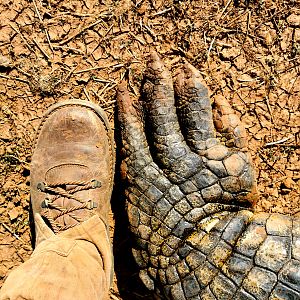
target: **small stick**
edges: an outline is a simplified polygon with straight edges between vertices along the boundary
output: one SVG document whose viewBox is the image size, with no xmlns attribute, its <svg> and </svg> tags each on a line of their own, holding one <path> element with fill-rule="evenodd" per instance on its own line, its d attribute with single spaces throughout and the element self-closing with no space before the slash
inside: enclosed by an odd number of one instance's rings
<svg viewBox="0 0 300 300">
<path fill-rule="evenodd" d="M 72 69 L 71 69 L 64 80 L 65 82 L 71 77 L 75 70 L 76 70 L 77 66 L 76 66 Z"/>
<path fill-rule="evenodd" d="M 127 71 L 128 70 L 124 71 L 120 76 L 120 79 L 121 81 L 125 78 Z"/>
<path fill-rule="evenodd" d="M 13 155 L 11 155 L 7 154 L 2 157 L 6 158 L 5 157 L 13 158 L 19 162 L 20 163 L 21 163 L 25 164 L 29 166 L 30 164 L 29 163 L 25 161 L 20 159 L 17 157 Z"/>
<path fill-rule="evenodd" d="M 98 95 L 101 96 L 104 92 L 109 86 L 111 83 L 107 83 L 104 87 L 99 93 Z M 105 102 L 106 102 L 106 101 L 105 100 Z"/>
<path fill-rule="evenodd" d="M 112 294 L 110 295 L 111 299 L 115 300 L 119 300 L 121 299 L 116 296 Z"/>
<path fill-rule="evenodd" d="M 270 105 L 268 96 L 266 94 L 266 98 L 265 96 L 267 106 L 270 116 L 272 122 L 274 123 L 272 111 Z"/>
<path fill-rule="evenodd" d="M 117 100 L 112 100 L 104 103 L 106 104 L 104 105 L 108 105 L 116 103 Z"/>
<path fill-rule="evenodd" d="M 167 8 L 169 9 L 165 9 L 156 13 L 155 13 L 151 16 L 154 16 L 152 17 L 164 14 L 167 12 L 171 11 L 173 9 L 171 8 Z M 231 1 L 233 0 L 229 0 Z"/>
<path fill-rule="evenodd" d="M 67 12 L 65 13 L 60 14 L 63 15 L 70 14 L 71 16 L 82 17 L 89 17 L 95 15 L 93 14 L 86 14 L 82 13 L 70 12 L 71 13 Z M 57 16 L 55 17 L 57 17 L 61 16 L 59 15 Z"/>
<path fill-rule="evenodd" d="M 106 37 L 113 27 L 114 25 L 113 23 L 110 27 L 105 33 L 102 37 L 102 38 Z"/>
<path fill-rule="evenodd" d="M 99 96 L 95 90 L 91 88 L 91 89 L 94 94 L 100 101 L 105 102 L 105 100 L 101 97 Z"/>
<path fill-rule="evenodd" d="M 49 56 L 45 51 L 40 45 L 37 41 L 38 40 L 33 39 L 34 42 L 38 48 L 47 59 L 50 60 L 50 57 Z"/>
<path fill-rule="evenodd" d="M 103 107 L 103 110 L 106 111 L 113 109 L 114 106 L 110 106 L 106 107 Z"/>
<path fill-rule="evenodd" d="M 11 80 L 15 80 L 25 83 L 29 84 L 27 83 L 30 83 L 26 80 L 16 77 L 12 77 L 0 74 L 0 77 L 3 78 Z"/>
<path fill-rule="evenodd" d="M 220 21 L 224 13 L 232 1 L 233 0 L 228 0 L 228 1 L 223 10 L 219 18 Z"/>
<path fill-rule="evenodd" d="M 46 28 L 45 29 L 43 25 L 43 30 L 46 36 L 47 41 L 52 52 L 53 52 L 53 47 L 52 47 L 50 39 L 49 34 Z M 33 0 L 33 2 L 39 21 L 40 19 L 41 24 L 43 24 L 43 20 L 41 16 L 37 6 L 35 0 Z M 49 56 L 37 45 L 38 47 L 48 59 L 49 60 L 50 60 Z"/>
<path fill-rule="evenodd" d="M 149 32 L 152 37 L 156 40 L 157 38 L 156 34 L 150 29 L 150 27 L 144 24 L 143 25 Z"/>
<path fill-rule="evenodd" d="M 284 138 L 280 140 L 274 142 L 266 143 L 265 146 L 271 146 L 280 144 L 285 142 L 292 138 L 293 137 L 286 137 L 288 138 Z"/>
<path fill-rule="evenodd" d="M 73 73 L 75 74 L 79 74 L 90 71 L 95 70 L 101 69 L 105 67 L 96 66 L 98 67 L 87 68 L 89 69 L 80 70 L 75 72 Z"/>
<path fill-rule="evenodd" d="M 83 28 L 78 32 L 72 35 L 68 38 L 65 40 L 60 42 L 59 45 L 63 45 L 67 43 L 76 37 L 81 34 L 85 31 L 89 29 L 90 29 L 95 26 L 101 22 L 104 22 L 102 21 L 104 20 L 100 19 L 95 22 Z"/>
<path fill-rule="evenodd" d="M 208 61 L 210 56 L 210 52 L 212 48 L 215 41 L 216 37 L 214 37 L 213 40 L 212 40 L 208 50 L 207 57 L 207 61 Z"/>
<path fill-rule="evenodd" d="M 99 78 L 95 77 L 93 77 L 93 80 L 98 82 L 105 83 L 112 83 L 112 81 Z"/>
<path fill-rule="evenodd" d="M 28 73 L 17 67 L 15 67 L 17 70 L 28 77 L 32 77 L 32 75 Z"/>
<path fill-rule="evenodd" d="M 64 46 L 59 46 L 55 45 L 54 48 L 55 49 L 69 50 L 80 53 L 80 54 L 84 55 L 84 52 L 78 49 L 70 47 Z"/>
<path fill-rule="evenodd" d="M 106 91 L 107 92 L 112 89 L 116 87 L 118 85 L 115 83 L 113 83 L 111 87 L 107 88 Z"/>
<path fill-rule="evenodd" d="M 13 230 L 8 227 L 5 223 L 1 222 L 2 226 L 10 233 L 18 240 L 25 244 L 25 243 L 17 234 L 13 232 Z"/>
<path fill-rule="evenodd" d="M 261 157 L 264 162 L 265 163 L 271 168 L 277 172 L 280 172 L 284 177 L 285 175 L 285 173 L 281 170 L 274 167 L 274 165 L 270 164 L 268 160 L 264 157 L 260 151 L 258 151 L 259 156 Z"/>
<path fill-rule="evenodd" d="M 21 36 L 21 38 L 26 45 L 30 51 L 34 52 L 33 48 L 31 47 L 23 35 L 19 30 L 15 28 L 10 24 L 9 24 L 12 29 Z"/>
<path fill-rule="evenodd" d="M 43 21 L 40 14 L 36 4 L 35 1 L 36 0 L 32 0 L 37 14 L 39 19 L 42 24 L 43 22 Z"/>
<path fill-rule="evenodd" d="M 50 48 L 53 53 L 54 51 L 53 46 L 52 46 L 49 34 L 47 29 L 45 29 L 45 32 L 48 43 Z"/>
<path fill-rule="evenodd" d="M 86 89 L 87 88 L 83 88 L 84 93 L 86 97 L 88 100 L 88 101 L 92 102 L 90 98 Z"/>
<path fill-rule="evenodd" d="M 147 44 L 146 43 L 146 42 L 139 38 L 135 35 L 133 33 L 129 32 L 130 35 L 139 42 L 143 45 Z"/>
<path fill-rule="evenodd" d="M 135 5 L 136 7 L 140 5 L 144 0 L 139 0 L 141 1 L 137 1 Z"/>
<path fill-rule="evenodd" d="M 126 66 L 123 64 L 116 64 L 109 67 L 115 68 L 119 68 L 124 67 Z"/>
<path fill-rule="evenodd" d="M 246 37 L 245 38 L 248 36 L 250 27 L 251 17 L 251 12 L 249 9 L 247 20 L 247 28 Z"/>
</svg>

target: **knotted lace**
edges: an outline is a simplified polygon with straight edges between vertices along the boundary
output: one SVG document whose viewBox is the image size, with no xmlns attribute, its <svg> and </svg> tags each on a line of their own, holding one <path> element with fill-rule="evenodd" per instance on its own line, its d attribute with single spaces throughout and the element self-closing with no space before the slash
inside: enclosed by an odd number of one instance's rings
<svg viewBox="0 0 300 300">
<path fill-rule="evenodd" d="M 77 192 L 85 190 L 98 188 L 101 187 L 101 183 L 96 180 L 90 181 L 75 181 L 71 182 L 57 183 L 47 184 L 46 182 L 42 182 L 38 183 L 37 188 L 42 192 L 52 195 L 51 199 L 48 195 L 45 199 L 41 204 L 42 209 L 41 215 L 48 220 L 55 234 L 65 230 L 73 227 L 84 221 L 81 217 L 77 216 L 74 212 L 81 209 L 93 209 L 97 207 L 97 203 L 90 200 L 84 200 L 79 197 L 74 195 Z M 74 200 L 78 202 L 78 205 L 71 206 L 66 208 L 54 202 L 62 197 Z M 63 216 L 68 215 L 79 223 L 75 223 L 67 225 L 63 225 L 57 221 L 58 218 Z M 68 190 L 64 189 L 68 184 L 75 187 Z M 56 215 L 53 210 L 54 209 L 58 211 Z"/>
</svg>

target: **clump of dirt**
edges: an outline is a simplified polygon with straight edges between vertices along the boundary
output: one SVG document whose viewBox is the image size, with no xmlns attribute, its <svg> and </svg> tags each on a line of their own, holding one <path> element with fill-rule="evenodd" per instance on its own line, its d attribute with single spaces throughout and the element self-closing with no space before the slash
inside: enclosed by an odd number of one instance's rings
<svg viewBox="0 0 300 300">
<path fill-rule="evenodd" d="M 139 90 L 145 66 L 145 57 L 151 47 L 160 53 L 169 67 L 175 69 L 182 60 L 187 60 L 200 70 L 211 92 L 212 100 L 218 95 L 226 97 L 241 117 L 248 131 L 250 149 L 256 168 L 260 198 L 255 209 L 270 212 L 296 213 L 299 209 L 299 152 L 299 137 L 300 115 L 299 111 L 300 73 L 299 61 L 300 49 L 300 10 L 299 1 L 292 0 L 226 1 L 130 0 L 112 1 L 74 0 L 70 1 L 24 0 L 19 1 L 3 0 L 0 4 L 0 172 L 0 286 L 12 269 L 28 258 L 32 250 L 30 239 L 29 212 L 29 166 L 35 132 L 43 112 L 55 102 L 72 98 L 83 99 L 100 104 L 114 127 L 115 97 L 115 88 L 121 79 L 126 79 L 133 97 L 139 98 Z M 112 234 L 115 228 L 114 243 L 116 262 L 116 275 L 111 295 L 111 299 L 147 299 L 147 292 L 138 283 L 138 276 L 129 251 L 130 243 L 126 229 L 126 217 L 121 208 L 124 201 L 115 196 L 113 200 L 113 212 L 110 223 Z"/>
</svg>

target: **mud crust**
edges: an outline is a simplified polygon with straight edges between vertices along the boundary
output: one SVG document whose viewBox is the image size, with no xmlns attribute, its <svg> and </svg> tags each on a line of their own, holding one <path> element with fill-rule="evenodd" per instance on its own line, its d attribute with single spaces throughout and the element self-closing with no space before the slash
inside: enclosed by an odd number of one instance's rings
<svg viewBox="0 0 300 300">
<path fill-rule="evenodd" d="M 58 1 L 13 1 L 3 0 L 0 4 L 0 286 L 12 269 L 28 259 L 32 251 L 29 217 L 30 207 L 29 203 L 30 159 L 35 135 L 42 115 L 53 104 L 63 100 L 80 99 L 99 104 L 106 113 L 112 127 L 118 128 L 118 124 L 114 124 L 115 108 L 115 86 L 123 79 L 127 80 L 133 97 L 138 98 L 147 54 L 151 48 L 160 53 L 169 68 L 175 71 L 185 59 L 199 69 L 214 98 L 221 95 L 226 98 L 240 115 L 249 135 L 249 143 L 257 174 L 260 197 L 256 206 L 256 211 L 295 213 L 299 210 L 300 151 L 299 147 L 300 37 L 300 10 L 299 1 L 268 0 L 252 1 L 202 1 L 150 0 L 94 1 L 90 0 Z M 123 199 L 120 195 L 119 174 L 117 174 L 110 221 L 111 237 L 114 245 L 115 269 L 114 285 L 111 291 L 111 299 L 154 299 L 139 281 L 137 271 L 130 252 L 131 239 L 128 231 Z M 115 130 L 116 138 L 119 132 Z"/>
</svg>

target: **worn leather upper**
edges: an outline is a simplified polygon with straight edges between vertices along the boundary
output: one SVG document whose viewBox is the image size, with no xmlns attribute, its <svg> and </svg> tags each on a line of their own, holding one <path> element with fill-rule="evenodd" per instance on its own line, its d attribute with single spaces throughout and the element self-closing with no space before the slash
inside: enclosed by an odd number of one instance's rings
<svg viewBox="0 0 300 300">
<path fill-rule="evenodd" d="M 110 127 L 104 112 L 97 106 L 84 101 L 77 100 L 56 105 L 49 110 L 45 115 L 38 130 L 34 152 L 32 157 L 31 172 L 31 197 L 33 212 L 42 214 L 45 209 L 45 200 L 52 200 L 54 204 L 67 209 L 82 204 L 76 200 L 65 197 L 58 196 L 48 191 L 41 191 L 39 184 L 52 185 L 67 192 L 77 187 L 76 182 L 98 182 L 102 186 L 79 191 L 71 195 L 84 201 L 91 200 L 94 204 L 94 209 L 81 209 L 72 211 L 70 214 L 65 214 L 57 218 L 56 221 L 63 226 L 79 224 L 78 220 L 87 220 L 90 216 L 97 214 L 106 222 L 108 213 L 112 189 L 114 170 L 114 155 L 112 135 Z M 55 217 L 61 211 L 51 208 L 51 215 Z M 75 218 L 71 216 L 75 214 Z"/>
</svg>

